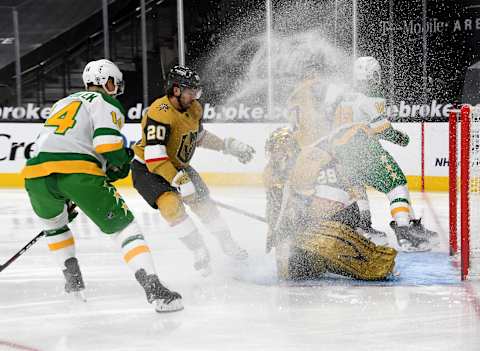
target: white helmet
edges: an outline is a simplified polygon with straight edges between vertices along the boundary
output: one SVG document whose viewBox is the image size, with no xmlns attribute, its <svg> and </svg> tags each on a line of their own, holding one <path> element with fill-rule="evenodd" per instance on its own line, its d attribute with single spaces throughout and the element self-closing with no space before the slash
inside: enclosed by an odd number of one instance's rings
<svg viewBox="0 0 480 351">
<path fill-rule="evenodd" d="M 88 84 L 94 84 L 92 85 L 102 86 L 106 93 L 114 96 L 123 94 L 124 89 L 123 74 L 115 64 L 110 61 L 106 59 L 101 59 L 96 61 L 90 61 L 85 67 L 82 76 L 83 81 L 86 89 L 88 88 Z M 109 78 L 112 78 L 115 88 L 113 92 L 108 91 L 106 87 Z"/>
<path fill-rule="evenodd" d="M 368 56 L 360 57 L 355 60 L 354 65 L 354 77 L 355 81 L 374 81 L 380 84 L 381 78 L 381 68 L 379 63 L 374 57 Z"/>
</svg>

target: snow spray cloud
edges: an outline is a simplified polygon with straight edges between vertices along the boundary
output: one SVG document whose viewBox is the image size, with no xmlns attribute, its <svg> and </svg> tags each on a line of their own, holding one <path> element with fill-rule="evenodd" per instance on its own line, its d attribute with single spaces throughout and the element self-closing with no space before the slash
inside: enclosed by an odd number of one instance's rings
<svg viewBox="0 0 480 351">
<path fill-rule="evenodd" d="M 318 65 L 326 81 L 334 78 L 335 82 L 346 81 L 351 65 L 347 55 L 333 44 L 334 24 L 332 20 L 334 1 L 325 1 L 320 4 L 316 1 L 302 1 L 298 2 L 273 3 L 272 30 L 271 41 L 267 43 L 265 11 L 257 9 L 246 14 L 227 30 L 224 37 L 205 65 L 202 74 L 207 86 L 215 89 L 214 98 L 209 101 L 212 105 L 222 105 L 216 107 L 219 111 L 244 105 L 252 109 L 259 107 L 266 111 L 268 88 L 268 46 L 271 52 L 273 104 L 273 116 L 265 115 L 275 121 L 277 114 L 283 115 L 280 111 L 284 110 L 286 101 L 294 88 L 305 76 L 307 69 L 313 65 Z M 343 30 L 341 26 L 337 26 L 337 38 L 342 37 L 338 33 Z"/>
</svg>

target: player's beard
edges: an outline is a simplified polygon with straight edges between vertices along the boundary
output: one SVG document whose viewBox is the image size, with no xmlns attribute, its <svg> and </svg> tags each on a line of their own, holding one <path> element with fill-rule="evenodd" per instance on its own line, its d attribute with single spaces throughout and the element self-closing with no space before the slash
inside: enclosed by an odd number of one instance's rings
<svg viewBox="0 0 480 351">
<path fill-rule="evenodd" d="M 193 101 L 188 104 L 187 106 L 183 104 L 182 99 L 182 95 L 181 95 L 177 98 L 178 102 L 178 103 L 181 109 L 181 112 L 185 112 L 191 105 Z"/>
</svg>

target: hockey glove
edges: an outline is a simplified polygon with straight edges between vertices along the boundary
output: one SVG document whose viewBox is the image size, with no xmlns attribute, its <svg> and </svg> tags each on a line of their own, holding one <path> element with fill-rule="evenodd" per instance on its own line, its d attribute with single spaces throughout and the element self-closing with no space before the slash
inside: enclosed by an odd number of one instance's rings
<svg viewBox="0 0 480 351">
<path fill-rule="evenodd" d="M 237 157 L 240 162 L 245 164 L 251 161 L 255 152 L 255 150 L 251 146 L 233 138 L 226 138 L 224 141 L 224 148 L 223 153 L 231 155 Z"/>
<path fill-rule="evenodd" d="M 109 183 L 117 181 L 117 180 L 122 179 L 128 176 L 130 169 L 130 163 L 134 156 L 133 150 L 129 148 L 124 148 L 126 155 L 124 157 L 124 161 L 122 165 L 118 166 L 113 165 L 109 162 L 107 162 L 107 167 L 106 172 L 107 180 Z"/>
<path fill-rule="evenodd" d="M 193 198 L 196 192 L 195 187 L 191 180 L 189 176 L 184 170 L 180 170 L 175 176 L 172 181 L 171 185 L 176 188 L 177 188 L 179 192 L 183 199 L 188 201 L 189 200 Z"/>
</svg>

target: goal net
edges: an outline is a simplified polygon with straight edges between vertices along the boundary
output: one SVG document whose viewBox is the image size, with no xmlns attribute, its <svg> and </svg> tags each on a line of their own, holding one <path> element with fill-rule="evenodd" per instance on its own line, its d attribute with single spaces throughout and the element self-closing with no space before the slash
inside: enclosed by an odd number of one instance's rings
<svg viewBox="0 0 480 351">
<path fill-rule="evenodd" d="M 452 255 L 459 253 L 461 265 L 461 279 L 480 279 L 480 105 L 473 106 L 465 105 L 459 110 L 451 110 L 449 125 L 449 189 L 450 245 L 450 251 Z"/>
</svg>

